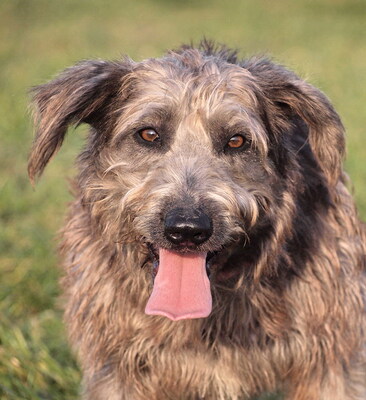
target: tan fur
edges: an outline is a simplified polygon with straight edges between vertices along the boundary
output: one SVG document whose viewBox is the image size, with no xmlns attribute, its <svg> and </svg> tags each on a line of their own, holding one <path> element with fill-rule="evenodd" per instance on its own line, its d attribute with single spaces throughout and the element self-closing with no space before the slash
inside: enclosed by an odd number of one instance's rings
<svg viewBox="0 0 366 400">
<path fill-rule="evenodd" d="M 39 129 L 30 159 L 29 170 L 32 179 L 41 174 L 49 159 L 59 149 L 69 124 L 89 123 L 92 131 L 86 148 L 79 158 L 79 175 L 75 182 L 75 196 L 63 234 L 61 249 L 65 271 L 63 286 L 67 301 L 65 317 L 73 347 L 79 358 L 84 375 L 84 399 L 132 400 L 195 399 L 231 400 L 248 398 L 266 391 L 283 390 L 286 400 L 366 400 L 365 377 L 365 230 L 358 217 L 341 168 L 344 151 L 343 128 L 338 116 L 324 95 L 285 69 L 265 60 L 237 61 L 233 53 L 224 48 L 215 50 L 207 43 L 200 49 L 183 48 L 164 57 L 136 63 L 126 59 L 118 63 L 84 62 L 64 72 L 58 79 L 35 89 L 36 116 Z M 209 318 L 174 322 L 162 317 L 144 315 L 144 310 L 152 286 L 151 267 L 146 242 L 168 248 L 160 224 L 172 203 L 203 207 L 211 213 L 214 224 L 212 237 L 197 250 L 219 252 L 212 264 L 211 285 L 214 308 Z M 147 126 L 161 128 L 165 142 L 160 150 L 148 148 L 134 139 L 137 131 Z M 249 137 L 250 146 L 239 154 L 220 150 L 238 129 Z M 225 269 L 232 254 L 238 254 L 240 269 Z M 295 144 L 297 134 L 301 143 Z"/>
</svg>

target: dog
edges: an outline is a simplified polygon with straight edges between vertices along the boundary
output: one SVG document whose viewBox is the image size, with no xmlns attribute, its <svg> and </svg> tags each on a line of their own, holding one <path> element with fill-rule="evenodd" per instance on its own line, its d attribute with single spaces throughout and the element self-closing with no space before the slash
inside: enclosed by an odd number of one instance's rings
<svg viewBox="0 0 366 400">
<path fill-rule="evenodd" d="M 56 79 L 32 89 L 36 134 L 29 160 L 28 174 L 33 182 L 39 178 L 50 159 L 60 147 L 69 126 L 85 123 L 91 126 L 87 142 L 77 161 L 79 172 L 73 184 L 74 200 L 70 207 L 60 247 L 64 269 L 65 317 L 71 343 L 83 369 L 83 400 L 245 399 L 268 392 L 280 391 L 286 400 L 366 400 L 365 377 L 365 229 L 359 219 L 342 166 L 345 149 L 344 130 L 340 118 L 324 94 L 289 70 L 262 56 L 241 60 L 236 51 L 204 40 L 199 46 L 185 46 L 169 52 L 161 58 L 135 62 L 127 57 L 119 61 L 85 60 L 61 73 Z"/>
</svg>

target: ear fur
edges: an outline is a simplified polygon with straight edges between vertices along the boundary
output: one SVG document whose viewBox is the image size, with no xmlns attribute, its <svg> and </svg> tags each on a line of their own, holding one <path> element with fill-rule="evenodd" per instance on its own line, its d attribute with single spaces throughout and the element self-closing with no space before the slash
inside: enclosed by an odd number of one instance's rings
<svg viewBox="0 0 366 400">
<path fill-rule="evenodd" d="M 342 162 L 345 152 L 345 143 L 344 128 L 340 119 L 327 97 L 319 90 L 302 80 L 293 73 L 281 66 L 277 65 L 266 59 L 252 59 L 241 65 L 248 70 L 256 77 L 263 90 L 264 94 L 272 101 L 275 106 L 280 107 L 286 106 L 295 115 L 299 116 L 305 123 L 309 130 L 309 140 L 311 148 L 324 174 L 330 183 L 335 185 L 340 177 L 342 166 Z"/>
<path fill-rule="evenodd" d="M 101 116 L 100 111 L 113 97 L 117 95 L 121 85 L 121 79 L 126 73 L 129 66 L 124 63 L 100 61 L 83 61 L 67 69 L 51 82 L 35 87 L 32 91 L 32 103 L 34 110 L 34 117 L 36 128 L 36 134 L 29 159 L 28 168 L 28 173 L 32 182 L 41 175 L 50 158 L 58 151 L 61 146 L 69 125 L 77 125 L 84 122 L 91 125 L 96 124 Z"/>
</svg>

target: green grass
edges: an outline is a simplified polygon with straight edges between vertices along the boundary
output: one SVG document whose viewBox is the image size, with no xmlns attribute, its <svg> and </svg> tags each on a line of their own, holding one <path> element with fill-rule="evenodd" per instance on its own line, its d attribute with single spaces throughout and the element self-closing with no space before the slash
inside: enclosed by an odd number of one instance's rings
<svg viewBox="0 0 366 400">
<path fill-rule="evenodd" d="M 0 399 L 77 399 L 80 374 L 67 346 L 58 299 L 59 292 L 57 281 L 59 275 L 55 253 L 57 231 L 61 225 L 66 204 L 70 199 L 65 179 L 74 175 L 73 161 L 82 144 L 82 131 L 71 132 L 60 154 L 53 160 L 40 183 L 33 190 L 26 177 L 26 160 L 32 137 L 32 131 L 27 110 L 27 91 L 31 86 L 44 82 L 66 67 L 83 58 L 118 58 L 125 53 L 138 60 L 162 54 L 165 50 L 191 40 L 198 41 L 203 35 L 242 49 L 242 54 L 271 53 L 279 61 L 294 69 L 328 94 L 342 117 L 348 132 L 348 157 L 346 167 L 354 183 L 356 199 L 362 216 L 366 217 L 366 148 L 364 140 L 366 89 L 364 28 L 366 24 L 365 4 L 363 0 L 283 0 L 279 1 L 249 0 L 140 0 L 136 1 L 110 0 L 1 0 L 0 5 L 0 259 Z"/>
</svg>

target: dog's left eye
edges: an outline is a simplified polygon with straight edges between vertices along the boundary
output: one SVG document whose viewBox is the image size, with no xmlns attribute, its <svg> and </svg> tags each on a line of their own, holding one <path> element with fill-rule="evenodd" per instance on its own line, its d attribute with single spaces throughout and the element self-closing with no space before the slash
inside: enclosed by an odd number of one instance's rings
<svg viewBox="0 0 366 400">
<path fill-rule="evenodd" d="M 240 148 L 245 144 L 246 140 L 242 135 L 236 135 L 232 137 L 231 137 L 227 144 L 228 147 L 231 148 Z"/>
<path fill-rule="evenodd" d="M 159 135 L 155 130 L 151 128 L 146 128 L 148 129 L 144 129 L 138 132 L 140 137 L 145 141 L 151 143 L 156 142 L 160 140 L 160 136 Z"/>
</svg>

